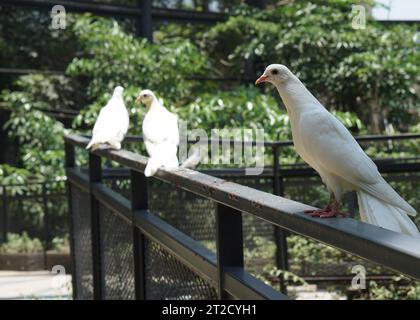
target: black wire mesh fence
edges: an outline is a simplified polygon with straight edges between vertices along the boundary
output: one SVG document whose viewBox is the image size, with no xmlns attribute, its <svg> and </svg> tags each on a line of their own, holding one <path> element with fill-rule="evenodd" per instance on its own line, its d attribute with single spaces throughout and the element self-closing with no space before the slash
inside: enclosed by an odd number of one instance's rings
<svg viewBox="0 0 420 320">
<path fill-rule="evenodd" d="M 145 259 L 146 265 L 146 299 L 156 300 L 160 300 L 164 299 L 169 300 L 212 300 L 217 299 L 217 294 L 215 288 L 209 283 L 185 265 L 177 260 L 176 258 L 154 241 L 146 240 L 146 255 Z"/>
<path fill-rule="evenodd" d="M 114 212 L 105 206 L 99 205 L 100 223 L 100 237 L 102 252 L 103 253 L 101 259 L 102 265 L 101 269 L 103 273 L 103 294 L 105 299 L 121 299 L 130 300 L 135 298 L 134 283 L 133 239 L 131 226 Z"/>
<path fill-rule="evenodd" d="M 93 299 L 93 276 L 92 253 L 92 242 L 90 211 L 90 198 L 88 194 L 73 184 L 70 188 L 70 199 L 72 211 L 72 228 L 74 236 L 72 238 L 74 251 L 78 254 L 73 254 L 74 264 L 77 265 L 73 274 L 73 284 L 74 289 L 77 293 L 77 297 L 84 300 Z"/>
</svg>

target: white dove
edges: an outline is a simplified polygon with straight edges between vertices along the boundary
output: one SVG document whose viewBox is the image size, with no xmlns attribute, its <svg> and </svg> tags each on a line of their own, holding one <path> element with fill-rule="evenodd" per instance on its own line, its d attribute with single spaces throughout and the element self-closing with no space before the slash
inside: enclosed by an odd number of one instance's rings
<svg viewBox="0 0 420 320">
<path fill-rule="evenodd" d="M 92 134 L 92 138 L 86 148 L 87 149 L 96 149 L 100 144 L 105 143 L 109 144 L 111 148 L 119 150 L 121 148 L 121 144 L 128 130 L 129 124 L 129 115 L 124 103 L 122 95 L 124 88 L 118 85 L 114 90 L 113 94 L 107 105 L 102 108 L 95 123 Z"/>
<path fill-rule="evenodd" d="M 349 191 L 357 191 L 360 216 L 363 221 L 391 230 L 420 238 L 420 234 L 416 226 L 407 215 L 416 216 L 416 210 L 411 206 L 383 179 L 373 161 L 366 155 L 357 142 L 341 122 L 328 112 L 303 84 L 285 65 L 273 64 L 266 68 L 263 74 L 256 80 L 256 84 L 264 82 L 270 82 L 276 87 L 286 107 L 290 120 L 294 145 L 298 154 L 312 167 L 317 171 L 331 193 L 331 200 L 325 209 L 309 211 L 305 212 L 315 217 L 332 217 L 345 214 L 339 211 L 343 194 Z"/>
<path fill-rule="evenodd" d="M 141 102 L 147 107 L 146 114 L 144 118 L 142 126 L 144 142 L 149 155 L 149 159 L 145 171 L 145 177 L 153 176 L 160 167 L 164 167 L 168 169 L 174 169 L 179 167 L 179 163 L 177 153 L 179 142 L 178 116 L 170 112 L 163 106 L 159 102 L 154 93 L 150 90 L 142 90 L 136 100 L 137 102 Z M 185 168 L 192 168 L 199 164 L 200 156 L 195 151 L 181 166 Z"/>
</svg>

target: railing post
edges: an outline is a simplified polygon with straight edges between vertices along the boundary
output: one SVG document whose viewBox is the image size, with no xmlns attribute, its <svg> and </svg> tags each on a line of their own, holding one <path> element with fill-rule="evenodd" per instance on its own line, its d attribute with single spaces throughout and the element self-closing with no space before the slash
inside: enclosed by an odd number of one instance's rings
<svg viewBox="0 0 420 320">
<path fill-rule="evenodd" d="M 92 188 L 95 183 L 101 182 L 102 175 L 101 168 L 101 158 L 93 153 L 89 153 L 89 171 L 90 195 L 90 209 L 91 221 L 92 253 L 93 275 L 93 295 L 95 300 L 98 300 L 102 298 L 102 282 L 101 259 L 100 236 L 100 223 L 99 204 L 92 192 Z"/>
<path fill-rule="evenodd" d="M 138 0 L 138 7 L 140 7 L 141 11 L 141 17 L 138 17 L 136 23 L 136 32 L 138 36 L 146 38 L 149 42 L 153 42 L 153 38 L 152 15 L 152 0 Z"/>
<path fill-rule="evenodd" d="M 50 226 L 48 205 L 47 192 L 46 182 L 42 182 L 42 193 L 44 212 L 43 220 L 44 234 L 44 250 L 47 251 L 50 247 L 51 242 L 50 235 Z"/>
<path fill-rule="evenodd" d="M 71 185 L 68 179 L 66 181 L 66 187 L 68 211 L 69 235 L 70 255 L 71 263 L 72 289 L 73 299 L 76 300 L 78 296 L 77 295 L 77 282 L 76 275 L 77 277 L 76 268 L 75 251 L 74 236 L 72 202 Z M 65 142 L 65 168 L 73 168 L 75 165 L 75 150 L 74 145 L 69 143 Z"/>
<path fill-rule="evenodd" d="M 243 249 L 242 220 L 242 213 L 239 211 L 218 203 L 216 210 L 216 228 L 217 232 L 216 236 L 217 252 L 217 259 L 219 280 L 218 287 L 218 295 L 219 299 L 227 299 L 231 297 L 228 292 L 225 291 L 224 286 L 225 288 L 224 282 L 225 268 L 234 267 L 239 267 L 243 268 L 244 264 Z"/>
<path fill-rule="evenodd" d="M 2 186 L 3 191 L 2 194 L 2 237 L 0 243 L 8 242 L 7 241 L 8 225 L 8 221 L 7 202 L 7 188 L 6 186 Z"/>
<path fill-rule="evenodd" d="M 278 269 L 284 270 L 288 270 L 288 253 L 286 231 L 282 228 L 278 227 L 274 227 L 274 234 L 276 246 L 276 265 Z M 284 196 L 284 191 L 283 180 L 280 174 L 279 145 L 273 145 L 273 156 L 274 160 L 273 171 L 273 184 L 274 194 L 280 196 Z M 286 293 L 286 285 L 282 277 L 280 280 L 280 288 L 283 293 Z"/>
<path fill-rule="evenodd" d="M 134 170 L 130 170 L 131 188 L 131 207 L 133 214 L 132 218 L 133 238 L 134 271 L 135 283 L 135 298 L 138 300 L 145 300 L 146 298 L 145 266 L 145 238 L 140 229 L 135 226 L 134 215 L 136 210 L 148 210 L 148 200 L 147 179 L 143 174 Z"/>
<path fill-rule="evenodd" d="M 346 202 L 348 203 L 348 209 L 350 217 L 353 218 L 355 217 L 356 208 L 357 202 L 357 196 L 355 192 L 350 192 L 345 195 Z"/>
</svg>

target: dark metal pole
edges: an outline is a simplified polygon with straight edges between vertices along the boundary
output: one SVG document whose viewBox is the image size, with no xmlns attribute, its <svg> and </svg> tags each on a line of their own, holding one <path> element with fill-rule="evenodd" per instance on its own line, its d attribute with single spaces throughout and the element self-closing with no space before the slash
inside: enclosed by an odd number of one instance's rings
<svg viewBox="0 0 420 320">
<path fill-rule="evenodd" d="M 101 158 L 95 154 L 89 153 L 89 181 L 91 190 L 90 191 L 90 203 L 91 225 L 92 247 L 93 278 L 93 295 L 95 300 L 98 300 L 102 298 L 102 285 L 101 258 L 100 235 L 100 221 L 99 204 L 94 195 L 92 191 L 93 184 L 101 182 Z"/>
<path fill-rule="evenodd" d="M 218 295 L 219 299 L 228 299 L 232 297 L 229 294 L 225 289 L 224 280 L 225 270 L 223 269 L 230 267 L 238 267 L 243 268 L 244 264 L 243 249 L 242 218 L 242 213 L 225 205 L 218 203 L 216 211 L 216 224 L 217 232 L 216 236 L 217 252 L 217 263 L 219 279 L 218 288 Z"/>
<path fill-rule="evenodd" d="M 152 17 L 152 0 L 138 0 L 138 7 L 140 7 L 142 13 L 141 18 L 137 18 L 136 23 L 136 32 L 138 36 L 146 38 L 149 42 L 153 42 L 153 38 Z"/>
<path fill-rule="evenodd" d="M 284 270 L 288 270 L 288 253 L 286 231 L 282 228 L 278 227 L 274 227 L 274 234 L 276 246 L 276 265 L 278 269 Z M 284 191 L 283 180 L 280 174 L 279 146 L 273 144 L 273 149 L 272 147 L 274 161 L 273 170 L 273 184 L 274 194 L 280 196 L 284 196 Z M 280 288 L 283 293 L 286 293 L 286 285 L 281 277 L 280 282 Z"/>
<path fill-rule="evenodd" d="M 72 292 L 73 298 L 75 301 L 78 297 L 77 280 L 76 278 L 77 276 L 76 268 L 77 268 L 75 256 L 76 254 L 75 250 L 74 235 L 72 203 L 71 183 L 67 178 L 66 182 L 67 202 L 68 207 L 67 210 L 68 214 L 67 215 L 69 226 L 69 238 L 70 250 L 71 268 L 70 272 L 72 277 Z M 75 166 L 75 154 L 74 145 L 65 142 L 65 168 L 71 168 Z"/>
<path fill-rule="evenodd" d="M 49 227 L 50 229 L 49 214 L 48 205 L 47 192 L 46 183 L 45 181 L 42 185 L 42 193 L 44 212 L 43 218 L 44 238 L 44 249 L 45 251 L 49 249 L 50 247 L 50 232 Z"/>
<path fill-rule="evenodd" d="M 8 222 L 7 202 L 7 188 L 8 187 L 4 186 L 1 188 L 3 189 L 2 198 L 2 204 L 3 202 L 2 211 L 2 237 L 1 242 L 7 242 Z"/>
<path fill-rule="evenodd" d="M 345 198 L 347 203 L 348 203 L 348 209 L 350 217 L 354 218 L 356 210 L 357 198 L 357 196 L 355 192 L 351 192 L 347 194 L 346 194 Z"/>
<path fill-rule="evenodd" d="M 135 282 L 135 296 L 137 300 L 145 300 L 146 298 L 145 263 L 145 238 L 140 229 L 135 226 L 134 219 L 134 214 L 135 210 L 148 210 L 148 200 L 147 179 L 143 174 L 133 170 L 130 170 L 131 188 L 131 209 L 133 213 L 132 219 L 133 237 L 134 272 Z"/>
</svg>

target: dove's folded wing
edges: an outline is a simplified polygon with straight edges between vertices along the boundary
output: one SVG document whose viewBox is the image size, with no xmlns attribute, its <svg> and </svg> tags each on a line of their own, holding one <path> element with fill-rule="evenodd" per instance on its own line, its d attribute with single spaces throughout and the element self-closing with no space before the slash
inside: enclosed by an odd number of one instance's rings
<svg viewBox="0 0 420 320">
<path fill-rule="evenodd" d="M 153 146 L 164 143 L 170 143 L 178 146 L 179 142 L 179 136 L 178 121 L 177 116 L 169 112 L 162 108 L 162 112 L 160 112 L 158 117 L 154 116 L 153 118 L 145 118 L 143 125 L 143 134 L 147 149 L 149 153 L 152 152 Z"/>
<path fill-rule="evenodd" d="M 93 131 L 93 138 L 97 141 L 103 142 L 110 141 L 114 139 L 121 140 L 127 132 L 129 123 L 128 114 L 124 109 L 119 110 L 114 108 L 108 104 L 108 105 L 101 109 L 97 120 L 94 126 Z"/>
<path fill-rule="evenodd" d="M 400 197 L 396 191 L 391 188 L 381 176 L 374 162 L 366 155 L 357 142 L 340 121 L 326 111 L 315 111 L 313 112 L 306 112 L 301 115 L 300 122 L 300 136 L 305 149 L 311 157 L 322 169 L 343 179 L 363 190 L 386 202 L 409 212 L 413 213 L 413 209 Z M 312 131 L 316 128 L 316 134 Z"/>
</svg>

